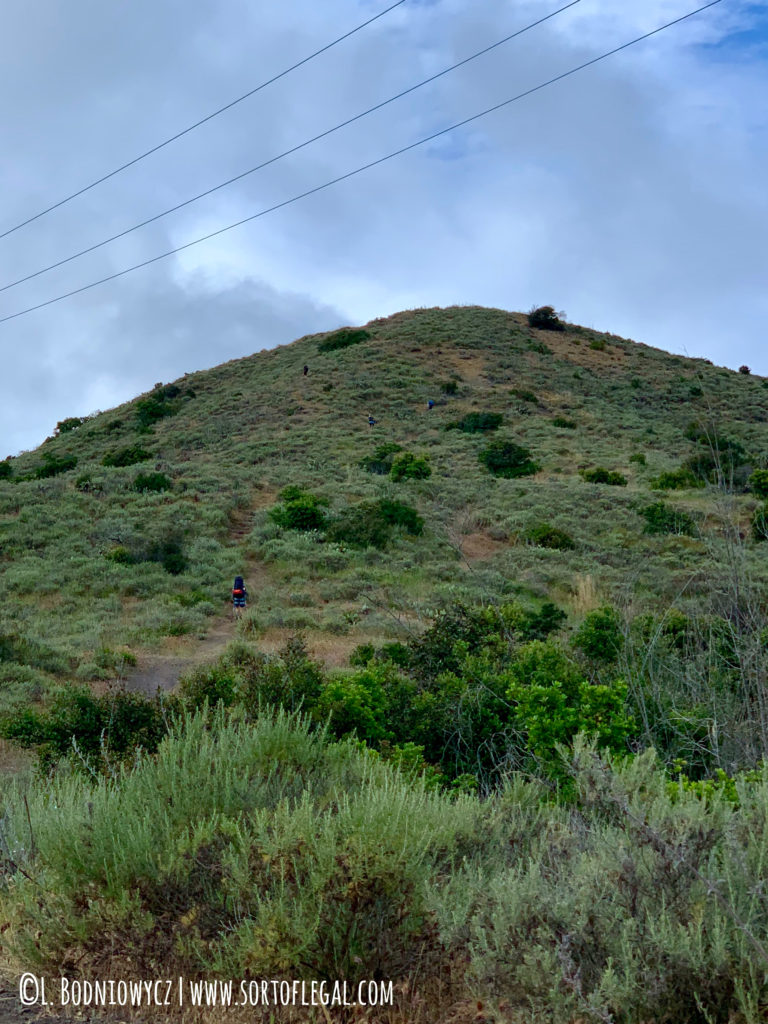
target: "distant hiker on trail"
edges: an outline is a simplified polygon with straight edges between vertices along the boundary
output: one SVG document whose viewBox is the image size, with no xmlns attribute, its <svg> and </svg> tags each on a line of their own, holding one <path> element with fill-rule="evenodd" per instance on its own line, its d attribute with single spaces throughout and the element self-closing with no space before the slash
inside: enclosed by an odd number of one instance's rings
<svg viewBox="0 0 768 1024">
<path fill-rule="evenodd" d="M 430 399 L 428 402 L 428 409 L 431 410 L 434 406 L 434 401 Z"/>
<path fill-rule="evenodd" d="M 308 375 L 309 369 L 308 365 L 305 364 L 303 368 L 303 374 L 304 376 Z"/>
<path fill-rule="evenodd" d="M 233 613 L 236 618 L 241 616 L 246 606 L 247 598 L 247 591 L 242 576 L 236 576 L 234 582 L 232 591 Z"/>
<path fill-rule="evenodd" d="M 377 422 L 373 417 L 369 415 L 368 419 L 369 427 L 373 427 Z"/>
</svg>

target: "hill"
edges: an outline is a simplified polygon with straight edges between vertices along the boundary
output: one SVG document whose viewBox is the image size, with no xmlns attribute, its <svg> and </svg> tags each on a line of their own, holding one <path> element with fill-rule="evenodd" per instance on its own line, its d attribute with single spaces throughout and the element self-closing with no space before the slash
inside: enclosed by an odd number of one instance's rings
<svg viewBox="0 0 768 1024">
<path fill-rule="evenodd" d="M 528 603 L 552 599 L 577 622 L 584 613 L 608 601 L 640 610 L 708 595 L 719 554 L 718 493 L 707 477 L 713 437 L 726 454 L 737 451 L 737 481 L 744 483 L 753 466 L 768 465 L 767 381 L 575 326 L 563 331 L 530 329 L 525 315 L 471 307 L 406 311 L 365 325 L 365 341 L 321 352 L 331 335 L 312 336 L 163 385 L 115 410 L 64 423 L 38 450 L 6 461 L 0 485 L 2 556 L 0 634 L 4 635 L 5 701 L 39 692 L 53 677 L 110 678 L 148 648 L 169 649 L 167 638 L 204 633 L 224 607 L 231 578 L 245 566 L 253 572 L 251 609 L 240 631 L 273 647 L 298 628 L 307 631 L 312 649 L 338 665 L 357 643 L 400 637 L 446 601 L 492 602 L 515 596 Z M 409 503 L 425 520 L 420 537 L 401 536 L 383 550 L 279 528 L 267 515 L 286 486 L 297 486 L 327 501 L 332 515 L 385 496 Z M 428 458 L 432 476 L 395 482 L 359 466 L 385 444 Z M 477 456 L 499 436 L 529 450 L 540 471 L 517 479 L 493 476 Z M 693 518 L 661 522 L 659 534 L 651 535 L 641 510 L 666 499 Z M 498 430 L 467 433 L 447 426 L 479 412 L 502 417 Z M 746 536 L 756 497 L 737 497 L 732 513 Z M 627 486 L 586 482 L 581 473 L 600 467 L 622 475 Z M 666 477 L 673 494 L 658 493 L 659 478 L 698 458 L 705 471 Z M 759 575 L 763 559 L 746 555 Z"/>
<path fill-rule="evenodd" d="M 164 384 L 113 411 L 62 421 L 40 449 L 0 463 L 0 727 L 6 763 L 0 800 L 0 973 L 14 980 L 25 970 L 78 979 L 233 979 L 238 998 L 253 979 L 347 981 L 367 1005 L 280 1009 L 286 1020 L 449 1023 L 704 1021 L 759 1024 L 767 1007 L 768 607 L 764 558 L 768 488 L 767 382 L 560 321 L 471 307 L 411 311 L 322 334 Z M 257 985 L 256 997 L 226 1011 L 233 1020 L 275 1020 Z M 228 606 L 231 579 L 246 576 L 250 606 L 237 621 Z M 37 752 L 37 771 L 21 771 L 21 750 Z M 221 1007 L 178 1011 L 218 1021 Z"/>
</svg>

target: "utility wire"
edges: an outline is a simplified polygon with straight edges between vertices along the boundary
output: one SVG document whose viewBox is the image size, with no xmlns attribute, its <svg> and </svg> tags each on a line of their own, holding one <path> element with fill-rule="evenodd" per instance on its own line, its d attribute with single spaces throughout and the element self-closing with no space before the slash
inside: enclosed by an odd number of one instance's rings
<svg viewBox="0 0 768 1024">
<path fill-rule="evenodd" d="M 718 4 L 723 0 L 712 0 L 706 4 L 657 28 L 542 83 L 439 131 L 306 191 L 210 233 L 134 265 L 40 303 L 0 318 L 0 324 L 84 292 L 185 250 L 310 196 L 434 140 L 543 89 L 665 30 Z"/>
<path fill-rule="evenodd" d="M 132 159 L 27 219 L 0 233 L 0 239 L 4 238 L 76 198 L 134 165 L 182 137 L 294 71 L 353 35 L 403 4 L 407 0 L 397 0 L 397 2 L 278 74 L 245 93 Z"/>
<path fill-rule="evenodd" d="M 386 106 L 527 32 L 580 2 L 580 0 L 572 0 L 568 4 L 466 58 L 327 130 L 197 195 L 140 222 L 103 240 L 34 272 L 1 286 L 0 293 L 33 279 L 75 260 L 198 201 L 320 140 Z"/>
</svg>

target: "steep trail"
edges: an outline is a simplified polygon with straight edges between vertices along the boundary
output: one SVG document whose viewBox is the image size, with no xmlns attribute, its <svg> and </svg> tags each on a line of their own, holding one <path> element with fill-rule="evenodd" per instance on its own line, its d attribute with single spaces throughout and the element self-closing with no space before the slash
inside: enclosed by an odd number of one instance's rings
<svg viewBox="0 0 768 1024">
<path fill-rule="evenodd" d="M 214 662 L 236 636 L 236 622 L 230 605 L 226 610 L 214 616 L 209 621 L 203 638 L 188 636 L 164 638 L 163 650 L 139 654 L 136 668 L 121 681 L 128 690 L 153 696 L 158 690 L 169 691 L 176 686 L 181 676 L 199 665 Z M 252 517 L 260 504 L 244 509 L 239 509 L 231 516 L 228 537 L 228 547 L 240 548 L 252 528 Z M 266 569 L 261 561 L 243 558 L 241 572 L 251 593 L 271 584 Z M 223 590 L 232 584 L 227 580 L 222 580 Z"/>
</svg>

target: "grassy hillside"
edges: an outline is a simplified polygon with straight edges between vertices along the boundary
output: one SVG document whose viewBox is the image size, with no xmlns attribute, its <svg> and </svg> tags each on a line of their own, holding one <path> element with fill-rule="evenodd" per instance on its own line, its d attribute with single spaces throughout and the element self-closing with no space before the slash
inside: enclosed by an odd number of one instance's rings
<svg viewBox="0 0 768 1024">
<path fill-rule="evenodd" d="M 768 381 L 557 321 L 533 328 L 524 314 L 459 306 L 410 312 L 311 337 L 163 385 L 111 412 L 62 421 L 41 448 L 0 464 L 0 755 L 37 750 L 37 772 L 5 774 L 0 807 L 0 971 L 109 978 L 162 976 L 393 981 L 393 1005 L 284 1015 L 286 1020 L 516 1024 L 598 1021 L 759 1024 L 768 1009 L 768 584 L 764 553 L 768 524 Z M 250 607 L 236 622 L 227 605 L 238 572 L 247 578 Z M 233 1020 L 275 1020 L 269 1007 L 228 1010 Z M 182 678 L 172 695 L 148 696 Z"/>
<path fill-rule="evenodd" d="M 557 331 L 529 329 L 524 315 L 468 307 L 407 311 L 366 325 L 369 339 L 322 353 L 323 334 L 192 375 L 80 424 L 72 420 L 37 450 L 5 462 L 11 478 L 0 480 L 0 632 L 11 638 L 4 654 L 30 693 L 52 674 L 92 678 L 116 673 L 122 651 L 135 652 L 169 635 L 197 634 L 224 604 L 233 574 L 258 562 L 259 581 L 243 631 L 262 638 L 297 628 L 355 643 L 402 633 L 397 623 L 419 621 L 445 600 L 551 599 L 577 618 L 606 600 L 652 607 L 707 590 L 722 527 L 712 486 L 654 494 L 654 482 L 706 448 L 685 434 L 694 420 L 743 446 L 746 468 L 768 464 L 767 381 L 580 328 Z M 332 513 L 384 495 L 413 505 L 426 521 L 421 537 L 402 536 L 385 550 L 365 550 L 276 527 L 266 513 L 286 485 L 296 485 L 327 500 Z M 359 461 L 387 442 L 429 459 L 431 477 L 397 482 L 361 470 Z M 541 471 L 518 480 L 495 477 L 478 461 L 478 452 L 500 435 L 528 448 Z M 639 510 L 665 497 L 695 518 L 691 535 L 649 535 Z M 498 432 L 469 434 L 445 427 L 472 412 L 502 414 Z M 561 551 L 535 543 L 543 523 L 566 532 L 573 546 Z M 599 466 L 624 475 L 627 486 L 587 483 L 579 473 Z M 749 493 L 737 499 L 733 513 L 745 534 L 757 500 Z M 139 477 L 167 491 L 134 490 Z M 129 466 L 104 466 L 104 459 L 120 462 L 142 459 Z M 757 574 L 763 560 L 748 554 Z"/>
</svg>

